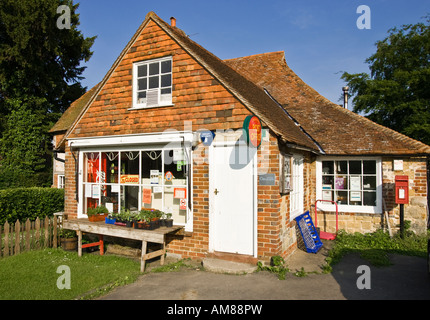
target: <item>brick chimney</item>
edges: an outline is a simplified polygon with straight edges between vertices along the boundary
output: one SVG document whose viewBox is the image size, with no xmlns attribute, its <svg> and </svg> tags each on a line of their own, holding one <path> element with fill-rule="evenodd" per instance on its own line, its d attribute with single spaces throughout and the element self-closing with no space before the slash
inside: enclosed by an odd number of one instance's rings
<svg viewBox="0 0 430 320">
<path fill-rule="evenodd" d="M 172 17 L 170 18 L 171 22 L 171 26 L 173 27 L 176 27 L 176 18 Z"/>
</svg>

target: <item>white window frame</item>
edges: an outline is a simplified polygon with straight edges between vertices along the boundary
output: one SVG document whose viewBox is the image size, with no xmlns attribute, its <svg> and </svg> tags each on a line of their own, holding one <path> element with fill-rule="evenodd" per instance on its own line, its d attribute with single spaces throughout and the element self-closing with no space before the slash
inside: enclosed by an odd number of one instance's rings
<svg viewBox="0 0 430 320">
<path fill-rule="evenodd" d="M 357 160 L 361 161 L 372 160 L 376 161 L 376 206 L 352 205 L 338 204 L 338 208 L 339 212 L 363 213 L 367 213 L 382 214 L 382 163 L 381 158 L 377 157 L 318 157 L 316 163 L 316 200 L 322 200 L 322 161 L 352 161 Z M 327 202 L 318 202 L 318 209 L 326 211 L 330 211 L 334 212 L 336 208 L 334 204 Z"/>
<path fill-rule="evenodd" d="M 154 59 L 137 62 L 133 64 L 133 73 L 132 106 L 131 110 L 135 109 L 148 108 L 160 107 L 171 106 L 173 105 L 172 101 L 173 91 L 173 61 L 171 56 L 157 59 Z M 159 75 L 161 83 L 161 75 L 171 75 L 171 83 L 170 88 L 171 90 L 170 95 L 166 94 L 161 95 L 161 84 L 160 82 L 158 88 L 150 89 L 146 90 L 147 94 L 146 101 L 148 101 L 148 92 L 152 93 L 156 95 L 157 103 L 149 104 L 147 102 L 143 103 L 137 103 L 138 87 L 138 66 L 148 65 L 148 74 L 149 72 L 149 64 L 154 63 L 160 63 L 160 68 L 163 61 L 171 61 L 171 69 L 170 73 L 166 73 L 162 74 L 160 69 Z M 149 73 L 147 77 L 149 83 Z M 162 96 L 164 100 L 162 102 Z"/>
<path fill-rule="evenodd" d="M 65 185 L 65 175 L 63 174 L 59 174 L 57 177 L 57 188 L 62 189 L 64 189 Z"/>
<path fill-rule="evenodd" d="M 291 178 L 290 201 L 290 221 L 291 221 L 304 212 L 304 157 L 301 155 L 293 154 L 291 160 Z"/>
<path fill-rule="evenodd" d="M 193 132 L 167 132 L 160 134 L 147 134 L 101 137 L 95 137 L 75 139 L 68 140 L 68 145 L 79 149 L 79 187 L 78 218 L 86 218 L 87 216 L 84 212 L 85 199 L 84 186 L 88 182 L 84 182 L 84 153 L 90 152 L 127 151 L 142 151 L 182 149 L 185 143 L 185 149 L 190 167 L 190 184 L 187 183 L 187 197 L 192 197 L 193 183 L 193 168 L 191 144 L 193 137 Z M 191 209 L 187 205 L 186 216 L 186 224 L 174 223 L 180 225 L 184 225 L 186 231 L 193 232 L 193 205 L 191 200 Z M 141 197 L 143 184 L 139 182 L 139 204 L 141 207 Z M 164 178 L 164 165 L 162 175 Z M 104 183 L 106 186 L 110 183 Z M 138 186 L 134 184 L 131 186 Z M 165 187 L 163 182 L 163 188 Z"/>
</svg>

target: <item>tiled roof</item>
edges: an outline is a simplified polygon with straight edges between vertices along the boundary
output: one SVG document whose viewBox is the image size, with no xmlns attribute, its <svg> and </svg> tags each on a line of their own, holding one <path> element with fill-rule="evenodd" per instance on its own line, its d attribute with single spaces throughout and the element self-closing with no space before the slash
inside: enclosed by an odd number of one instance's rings
<svg viewBox="0 0 430 320">
<path fill-rule="evenodd" d="M 176 27 L 172 27 L 161 19 L 155 13 L 150 12 L 135 34 L 124 49 L 98 87 L 94 90 L 93 94 L 88 93 L 86 97 L 81 98 L 82 105 L 86 101 L 78 116 L 74 118 L 68 129 L 70 132 L 79 120 L 94 98 L 112 73 L 136 38 L 145 27 L 150 20 L 154 21 L 182 47 L 187 52 L 195 59 L 213 76 L 254 114 L 260 118 L 279 138 L 291 144 L 306 148 L 312 151 L 319 153 L 319 148 L 290 118 L 283 108 L 275 102 L 258 86 L 231 68 L 221 60 L 190 39 L 184 32 Z M 64 117 L 68 118 L 59 121 L 69 124 L 72 117 L 72 112 Z M 81 106 L 81 103 L 77 103 L 76 110 Z M 64 138 L 67 138 L 67 132 Z"/>
<path fill-rule="evenodd" d="M 51 133 L 58 133 L 67 131 L 69 129 L 80 114 L 100 84 L 97 84 L 78 99 L 73 102 L 63 114 L 53 127 L 48 131 Z"/>
<path fill-rule="evenodd" d="M 395 131 L 377 124 L 368 119 L 329 101 L 301 80 L 286 64 L 284 52 L 274 52 L 233 59 L 224 61 L 230 66 L 261 87 L 266 89 L 285 109 L 293 118 L 297 120 L 310 136 L 318 142 L 326 154 L 339 155 L 407 155 L 430 154 L 430 147 Z"/>
</svg>

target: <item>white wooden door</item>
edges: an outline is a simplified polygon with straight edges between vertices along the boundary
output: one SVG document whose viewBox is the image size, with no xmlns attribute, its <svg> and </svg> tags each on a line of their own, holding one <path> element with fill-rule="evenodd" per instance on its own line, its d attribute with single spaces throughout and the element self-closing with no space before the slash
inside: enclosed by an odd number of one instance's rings
<svg viewBox="0 0 430 320">
<path fill-rule="evenodd" d="M 215 251 L 234 253 L 251 255 L 255 255 L 255 242 L 256 232 L 255 228 L 256 186 L 255 150 L 249 149 L 246 145 L 237 143 L 236 144 L 227 146 L 213 146 L 210 159 L 210 211 L 210 250 Z"/>
</svg>

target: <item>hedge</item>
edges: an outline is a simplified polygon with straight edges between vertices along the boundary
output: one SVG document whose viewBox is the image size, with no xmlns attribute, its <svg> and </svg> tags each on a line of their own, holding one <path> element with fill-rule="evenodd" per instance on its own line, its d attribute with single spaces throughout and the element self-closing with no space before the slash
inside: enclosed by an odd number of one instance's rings
<svg viewBox="0 0 430 320">
<path fill-rule="evenodd" d="M 7 221 L 13 224 L 16 220 L 25 221 L 29 218 L 32 222 L 38 217 L 40 219 L 53 216 L 53 213 L 65 210 L 64 209 L 64 189 L 48 188 L 33 187 L 31 188 L 17 188 L 0 190 L 0 225 L 3 225 Z"/>
</svg>

